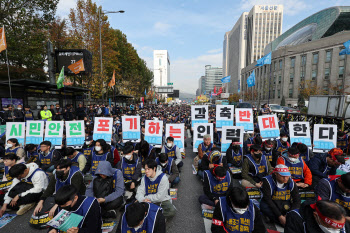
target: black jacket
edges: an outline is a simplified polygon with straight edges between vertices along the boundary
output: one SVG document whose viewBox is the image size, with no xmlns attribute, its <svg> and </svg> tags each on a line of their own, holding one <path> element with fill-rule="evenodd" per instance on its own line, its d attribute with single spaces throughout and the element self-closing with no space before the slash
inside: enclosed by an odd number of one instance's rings
<svg viewBox="0 0 350 233">
<path fill-rule="evenodd" d="M 239 164 L 235 161 L 234 160 L 232 154 L 233 146 L 231 143 L 228 149 L 227 148 L 226 155 L 227 163 L 230 164 L 235 167 L 241 167 L 243 162 L 243 148 L 242 151 L 242 156 L 241 163 Z"/>
<path fill-rule="evenodd" d="M 305 232 L 312 233 L 318 233 L 323 232 L 316 221 L 314 216 L 313 213 L 314 210 L 310 207 L 310 203 L 308 203 L 304 202 L 301 206 L 299 210 L 299 215 L 297 212 L 293 211 L 288 212 L 286 216 L 286 224 L 284 230 L 285 233 L 301 233 Z M 346 232 L 350 232 L 350 226 L 348 222 L 346 220 L 345 228 Z"/>
<path fill-rule="evenodd" d="M 201 164 L 199 164 L 198 169 L 202 171 L 207 170 L 209 170 L 209 166 L 210 162 L 207 155 L 205 154 L 204 153 L 202 160 L 201 159 Z M 225 155 L 222 159 L 223 167 L 227 170 L 229 169 L 228 166 L 226 158 L 226 157 Z"/>
</svg>

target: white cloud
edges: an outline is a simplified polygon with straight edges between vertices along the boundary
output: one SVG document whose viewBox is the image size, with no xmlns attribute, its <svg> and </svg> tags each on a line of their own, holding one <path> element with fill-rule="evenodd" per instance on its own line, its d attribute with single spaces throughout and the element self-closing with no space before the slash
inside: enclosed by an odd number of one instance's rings
<svg viewBox="0 0 350 233">
<path fill-rule="evenodd" d="M 218 48 L 220 49 L 213 49 L 206 52 L 210 54 L 218 53 L 222 52 L 222 48 Z"/>
<path fill-rule="evenodd" d="M 76 6 L 76 0 L 60 0 L 57 6 L 57 15 L 58 15 L 63 18 L 68 18 L 68 14 L 69 14 L 71 8 L 75 8 Z"/>
</svg>

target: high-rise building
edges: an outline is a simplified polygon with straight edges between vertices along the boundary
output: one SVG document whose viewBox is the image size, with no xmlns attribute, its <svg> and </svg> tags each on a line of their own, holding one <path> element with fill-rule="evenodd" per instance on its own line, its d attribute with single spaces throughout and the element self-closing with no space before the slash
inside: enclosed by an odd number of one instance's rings
<svg viewBox="0 0 350 233">
<path fill-rule="evenodd" d="M 223 77 L 231 75 L 231 83 L 228 84 L 227 92 L 233 93 L 237 93 L 238 87 L 238 82 L 241 76 L 241 69 L 264 56 L 264 50 L 266 45 L 268 44 L 280 35 L 282 31 L 283 5 L 255 5 L 249 13 L 244 11 L 230 32 L 225 33 L 223 49 Z"/>
<path fill-rule="evenodd" d="M 201 77 L 198 81 L 198 85 L 199 95 L 203 94 L 205 89 L 205 76 L 201 76 Z"/>
<path fill-rule="evenodd" d="M 154 56 L 154 78 L 153 85 L 157 87 L 161 86 L 162 87 L 167 86 L 167 85 L 170 81 L 170 60 L 169 55 L 167 50 L 154 50 L 153 54 Z"/>
<path fill-rule="evenodd" d="M 206 65 L 205 68 L 205 82 L 204 91 L 202 88 L 202 94 L 206 93 L 206 94 L 208 97 L 213 90 L 216 85 L 217 90 L 218 89 L 223 86 L 222 85 L 221 81 L 222 75 L 222 68 L 217 67 L 213 67 L 210 65 Z"/>
</svg>

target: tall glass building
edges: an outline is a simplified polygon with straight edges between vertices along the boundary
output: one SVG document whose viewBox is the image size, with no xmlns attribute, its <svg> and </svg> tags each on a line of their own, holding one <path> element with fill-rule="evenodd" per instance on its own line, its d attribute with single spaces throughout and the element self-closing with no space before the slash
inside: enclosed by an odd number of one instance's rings
<svg viewBox="0 0 350 233">
<path fill-rule="evenodd" d="M 222 87 L 221 79 L 222 77 L 222 68 L 217 67 L 213 67 L 210 65 L 206 65 L 205 68 L 205 77 L 204 82 L 205 87 L 203 91 L 202 89 L 202 93 L 206 93 L 207 96 L 209 96 L 212 91 L 213 91 L 215 86 L 216 86 L 218 92 L 218 90 L 221 86 Z"/>
</svg>

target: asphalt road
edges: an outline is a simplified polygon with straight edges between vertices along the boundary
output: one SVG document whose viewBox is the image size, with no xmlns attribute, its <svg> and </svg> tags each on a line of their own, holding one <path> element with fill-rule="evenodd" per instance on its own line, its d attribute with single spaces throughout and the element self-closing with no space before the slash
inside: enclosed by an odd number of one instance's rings
<svg viewBox="0 0 350 233">
<path fill-rule="evenodd" d="M 191 140 L 193 139 L 187 139 L 186 157 L 183 161 L 184 165 L 181 171 L 181 181 L 176 188 L 178 188 L 177 200 L 174 200 L 173 203 L 177 210 L 175 217 L 167 221 L 167 233 L 177 233 L 181 232 L 186 233 L 204 233 L 205 231 L 203 219 L 201 216 L 201 208 L 197 198 L 203 193 L 201 181 L 192 173 L 192 162 L 195 155 L 192 151 Z M 47 230 L 37 230 L 30 227 L 28 223 L 33 210 L 31 210 L 22 216 L 18 216 L 11 222 L 1 229 L 0 232 L 9 233 L 15 232 L 18 233 L 30 233 L 47 232 Z M 276 230 L 274 226 L 270 224 L 266 225 L 271 229 Z M 111 232 L 115 232 L 115 228 L 114 230 Z"/>
</svg>

